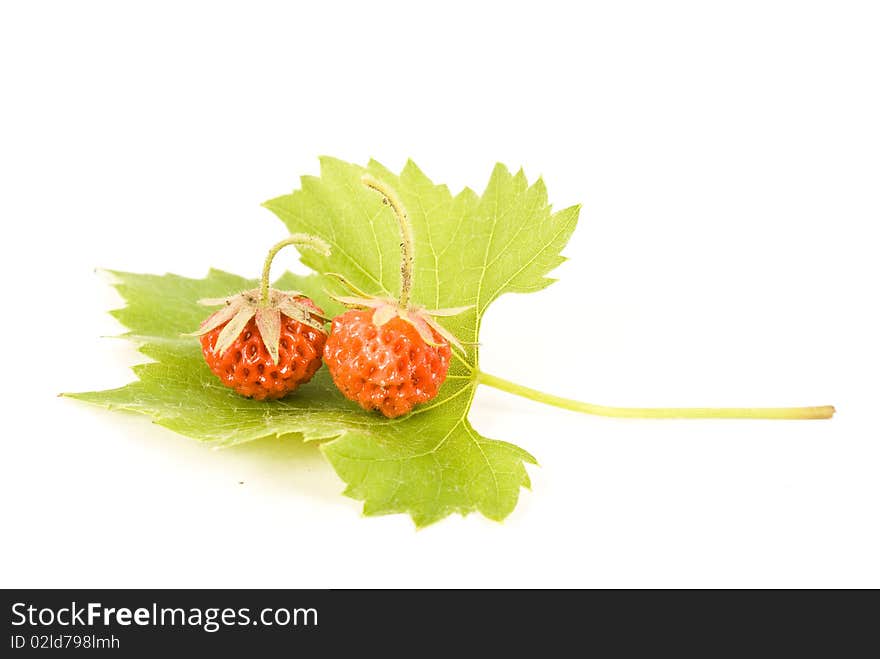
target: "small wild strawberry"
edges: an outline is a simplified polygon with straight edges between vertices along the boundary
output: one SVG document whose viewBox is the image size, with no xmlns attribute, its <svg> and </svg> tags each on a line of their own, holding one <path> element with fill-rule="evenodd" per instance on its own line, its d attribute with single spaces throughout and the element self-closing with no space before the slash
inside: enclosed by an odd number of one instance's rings
<svg viewBox="0 0 880 659">
<path fill-rule="evenodd" d="M 359 291 L 343 280 L 344 284 L 356 293 L 356 297 L 340 297 L 334 298 L 352 308 L 333 319 L 330 334 L 324 347 L 324 360 L 336 385 L 345 396 L 367 410 L 378 410 L 387 417 L 393 418 L 409 413 L 415 405 L 427 402 L 436 396 L 447 375 L 451 353 L 450 343 L 461 349 L 459 342 L 435 320 L 433 316 L 448 316 L 460 313 L 470 307 L 430 311 L 410 303 L 413 266 L 413 243 L 410 226 L 406 213 L 396 195 L 381 182 L 365 175 L 362 180 L 366 185 L 382 194 L 384 203 L 393 209 L 401 227 L 401 290 L 399 300 L 374 297 Z"/>
<path fill-rule="evenodd" d="M 281 398 L 311 379 L 321 365 L 321 357 L 326 338 L 323 311 L 310 299 L 297 291 L 281 291 L 269 287 L 269 271 L 273 258 L 281 248 L 292 244 L 329 254 L 329 246 L 322 240 L 303 234 L 295 234 L 277 244 L 270 250 L 265 262 L 260 288 L 246 291 L 230 297 L 199 300 L 206 306 L 225 305 L 205 320 L 195 335 L 199 336 L 204 357 L 210 369 L 226 385 L 244 396 L 260 400 Z"/>
</svg>

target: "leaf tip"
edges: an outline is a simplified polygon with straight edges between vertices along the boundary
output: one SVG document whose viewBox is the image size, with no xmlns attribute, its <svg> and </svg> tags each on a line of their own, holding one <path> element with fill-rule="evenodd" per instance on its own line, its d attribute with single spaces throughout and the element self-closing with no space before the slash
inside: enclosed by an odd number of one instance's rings
<svg viewBox="0 0 880 659">
<path fill-rule="evenodd" d="M 509 177 L 510 173 L 508 167 L 504 163 L 500 162 L 496 162 L 494 166 L 491 174 L 491 178 L 504 175 Z"/>
<path fill-rule="evenodd" d="M 93 271 L 101 280 L 111 285 L 115 285 L 120 283 L 119 272 L 99 267 L 95 267 Z"/>
</svg>

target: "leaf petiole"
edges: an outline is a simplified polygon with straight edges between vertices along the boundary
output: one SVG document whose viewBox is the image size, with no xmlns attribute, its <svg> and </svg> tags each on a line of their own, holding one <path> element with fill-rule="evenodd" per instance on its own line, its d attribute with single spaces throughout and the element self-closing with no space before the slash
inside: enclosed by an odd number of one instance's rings
<svg viewBox="0 0 880 659">
<path fill-rule="evenodd" d="M 628 408 L 597 405 L 565 398 L 538 391 L 477 370 L 474 381 L 506 392 L 549 405 L 582 413 L 619 418 L 662 419 L 750 419 L 795 420 L 830 419 L 836 411 L 833 406 L 766 408 Z"/>
</svg>

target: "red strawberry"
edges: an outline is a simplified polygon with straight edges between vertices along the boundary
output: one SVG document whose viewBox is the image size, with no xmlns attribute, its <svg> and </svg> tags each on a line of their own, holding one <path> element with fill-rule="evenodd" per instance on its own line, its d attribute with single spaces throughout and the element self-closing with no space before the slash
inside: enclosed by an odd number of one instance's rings
<svg viewBox="0 0 880 659">
<path fill-rule="evenodd" d="M 365 174 L 362 180 L 366 185 L 382 194 L 384 203 L 391 206 L 399 222 L 401 233 L 401 293 L 398 301 L 366 295 L 337 275 L 341 282 L 355 293 L 357 297 L 340 297 L 334 298 L 353 309 L 335 317 L 324 350 L 324 358 L 335 384 L 346 397 L 368 410 L 378 410 L 387 417 L 397 417 L 410 412 L 415 405 L 429 401 L 436 396 L 447 375 L 451 353 L 450 343 L 462 349 L 455 337 L 438 324 L 433 316 L 456 315 L 469 307 L 430 311 L 410 303 L 413 266 L 413 242 L 410 225 L 403 206 L 392 191 L 379 181 Z"/>
<path fill-rule="evenodd" d="M 226 298 L 208 299 L 199 301 L 207 306 L 226 305 L 203 322 L 196 335 L 200 336 L 203 354 L 210 369 L 225 384 L 245 396 L 260 400 L 281 398 L 311 379 L 321 365 L 321 357 L 326 339 L 323 312 L 312 300 L 296 291 L 282 291 L 269 288 L 269 271 L 273 258 L 282 247 L 293 244 L 314 249 L 328 255 L 330 249 L 323 241 L 303 234 L 296 234 L 274 246 L 266 258 L 260 287 Z"/>
<path fill-rule="evenodd" d="M 368 410 L 378 410 L 387 417 L 397 417 L 407 413 L 416 405 L 434 398 L 446 377 L 451 355 L 449 343 L 437 333 L 430 329 L 433 346 L 423 339 L 414 325 L 397 316 L 378 328 L 374 323 L 375 310 L 348 310 L 333 320 L 330 335 L 324 348 L 324 358 L 335 384 L 346 397 Z"/>
<path fill-rule="evenodd" d="M 220 336 L 231 320 L 215 327 L 200 337 L 203 355 L 211 371 L 220 378 L 222 382 L 244 396 L 260 400 L 281 398 L 311 379 L 322 364 L 321 357 L 326 338 L 324 331 L 312 325 L 299 322 L 281 313 L 276 360 L 267 348 L 255 318 L 251 318 L 225 351 L 220 353 L 215 350 Z M 309 298 L 295 297 L 301 305 L 312 309 L 319 314 L 323 313 Z M 216 314 L 207 320 L 205 324 L 211 324 Z"/>
</svg>

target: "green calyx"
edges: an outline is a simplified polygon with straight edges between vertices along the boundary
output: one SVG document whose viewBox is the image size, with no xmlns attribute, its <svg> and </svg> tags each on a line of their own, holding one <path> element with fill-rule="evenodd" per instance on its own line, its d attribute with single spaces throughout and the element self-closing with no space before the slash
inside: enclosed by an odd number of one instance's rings
<svg viewBox="0 0 880 659">
<path fill-rule="evenodd" d="M 325 255 L 330 255 L 330 248 L 324 240 L 307 234 L 293 234 L 287 238 L 275 244 L 269 251 L 265 260 L 259 288 L 249 290 L 224 298 L 206 298 L 198 301 L 204 306 L 224 306 L 208 318 L 192 336 L 202 336 L 225 324 L 217 338 L 213 350 L 217 354 L 222 355 L 229 349 L 250 321 L 254 319 L 259 334 L 274 363 L 278 363 L 282 315 L 324 333 L 324 323 L 328 321 L 311 306 L 303 301 L 304 295 L 298 291 L 281 291 L 269 287 L 269 279 L 271 264 L 280 250 L 289 245 L 311 249 Z"/>
</svg>

